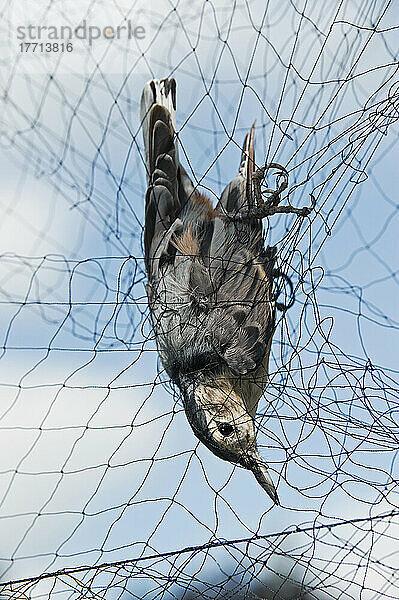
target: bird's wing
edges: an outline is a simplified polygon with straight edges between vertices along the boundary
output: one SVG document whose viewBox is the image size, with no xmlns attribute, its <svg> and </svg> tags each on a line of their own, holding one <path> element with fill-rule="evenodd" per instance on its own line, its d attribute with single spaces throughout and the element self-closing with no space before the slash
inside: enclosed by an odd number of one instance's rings
<svg viewBox="0 0 399 600">
<path fill-rule="evenodd" d="M 237 176 L 226 186 L 216 206 L 216 210 L 221 216 L 230 219 L 239 213 L 244 214 L 255 207 L 255 199 L 253 191 L 253 175 L 255 168 L 255 151 L 254 147 L 255 135 L 255 122 L 249 131 L 246 135 L 244 140 L 239 168 Z M 253 249 L 255 253 L 260 253 L 263 247 L 262 238 L 262 223 L 261 219 L 252 219 L 244 222 L 236 221 L 232 225 L 230 232 L 234 229 L 234 233 L 233 238 L 244 247 L 249 247 Z"/>
<path fill-rule="evenodd" d="M 244 139 L 241 161 L 238 174 L 225 189 L 216 208 L 217 217 L 210 221 L 201 242 L 200 253 L 200 260 L 193 262 L 190 279 L 190 288 L 203 306 L 208 306 L 209 318 L 206 322 L 207 334 L 217 352 L 234 372 L 241 375 L 254 370 L 267 360 L 275 324 L 275 300 L 273 290 L 273 271 L 276 251 L 274 247 L 264 248 L 262 233 L 262 220 L 253 218 L 242 221 L 237 221 L 226 216 L 252 208 L 254 200 L 252 192 L 252 177 L 255 163 L 254 148 L 254 125 Z"/>
<path fill-rule="evenodd" d="M 209 267 L 205 269 L 209 274 L 214 299 L 206 325 L 208 336 L 212 341 L 214 347 L 233 372 L 242 376 L 268 361 L 268 354 L 275 324 L 275 302 L 273 291 L 274 248 L 265 250 L 262 255 L 256 256 L 249 250 L 241 248 L 228 251 L 226 247 L 223 257 L 220 253 L 212 255 Z M 223 246 L 218 245 L 219 251 L 223 251 Z M 202 281 L 206 280 L 203 272 Z M 200 281 L 198 274 L 195 281 Z"/>
<path fill-rule="evenodd" d="M 242 244 L 244 231 L 237 232 L 236 224 L 217 217 L 208 225 L 212 233 L 210 241 L 204 237 L 201 245 L 198 259 L 192 261 L 189 282 L 190 291 L 198 306 L 202 306 L 208 315 L 204 325 L 206 330 L 205 337 L 210 340 L 213 348 L 235 373 L 242 375 L 255 369 L 266 362 L 275 325 L 275 300 L 273 288 L 273 272 L 276 252 L 274 247 L 263 248 L 261 243 L 249 232 L 246 245 Z"/>
<path fill-rule="evenodd" d="M 241 222 L 232 220 L 227 216 L 253 208 L 252 178 L 255 166 L 254 138 L 255 132 L 255 124 L 245 137 L 238 174 L 226 187 L 215 209 L 221 216 L 212 222 L 212 235 L 205 238 L 203 247 L 204 251 L 203 261 L 216 294 L 217 301 L 206 325 L 219 353 L 235 373 L 244 374 L 268 362 L 268 355 L 275 324 L 275 303 L 273 291 L 273 272 L 275 256 L 275 248 L 264 248 L 262 236 L 262 220 L 252 219 Z"/>
</svg>

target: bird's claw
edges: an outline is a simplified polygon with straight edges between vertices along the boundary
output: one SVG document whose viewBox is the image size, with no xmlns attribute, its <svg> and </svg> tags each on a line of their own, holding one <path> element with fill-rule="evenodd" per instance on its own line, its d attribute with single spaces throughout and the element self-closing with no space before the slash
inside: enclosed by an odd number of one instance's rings
<svg viewBox="0 0 399 600">
<path fill-rule="evenodd" d="M 288 186 L 288 172 L 284 167 L 276 163 L 269 163 L 254 172 L 252 176 L 253 193 L 257 207 L 266 210 L 277 207 L 281 200 L 281 194 Z M 265 178 L 266 171 L 276 169 L 278 172 L 276 176 L 277 180 L 277 190 L 267 189 L 262 191 L 261 186 L 262 182 Z M 270 194 L 265 201 L 261 198 L 266 194 Z M 280 184 L 279 181 L 282 177 L 282 181 Z"/>
<path fill-rule="evenodd" d="M 299 208 L 293 206 L 289 204 L 285 206 L 279 206 L 282 192 L 288 187 L 288 172 L 284 167 L 276 163 L 268 163 L 263 167 L 255 171 L 252 176 L 252 192 L 255 202 L 254 206 L 245 211 L 227 215 L 227 218 L 233 221 L 245 221 L 253 219 L 261 219 L 275 214 L 282 213 L 295 214 L 302 217 L 307 217 L 314 208 L 316 204 L 316 198 L 310 193 L 311 201 L 310 206 Z M 277 189 L 267 189 L 262 191 L 261 186 L 267 171 L 275 168 L 278 171 L 277 176 Z M 268 194 L 266 200 L 262 200 L 265 194 Z M 278 182 L 282 178 L 281 183 Z"/>
</svg>

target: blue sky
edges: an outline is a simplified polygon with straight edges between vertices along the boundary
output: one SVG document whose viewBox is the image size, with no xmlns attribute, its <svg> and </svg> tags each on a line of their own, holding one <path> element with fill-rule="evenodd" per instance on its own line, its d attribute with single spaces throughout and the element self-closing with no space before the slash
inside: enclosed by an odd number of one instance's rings
<svg viewBox="0 0 399 600">
<path fill-rule="evenodd" d="M 44 68 L 25 66 L 29 56 L 11 58 L 2 82 L 8 93 L 2 118 L 1 161 L 3 198 L 0 244 L 1 333 L 5 350 L 0 359 L 2 416 L 0 558 L 8 579 L 31 575 L 44 569 L 137 557 L 142 552 L 172 550 L 218 538 L 243 538 L 258 530 L 266 534 L 291 526 L 378 514 L 397 506 L 395 426 L 397 422 L 395 395 L 398 284 L 397 277 L 397 124 L 384 128 L 396 97 L 394 31 L 369 35 L 384 8 L 349 3 L 320 10 L 319 4 L 270 3 L 265 15 L 264 2 L 221 2 L 191 4 L 148 6 L 142 15 L 149 32 L 144 47 L 100 46 L 106 58 L 97 71 L 84 45 L 72 64 L 64 63 L 49 80 Z M 302 207 L 314 192 L 317 212 L 305 223 L 291 216 L 274 217 L 267 225 L 267 240 L 278 245 L 280 260 L 297 286 L 296 303 L 277 328 L 272 352 L 270 384 L 259 406 L 259 442 L 279 491 L 282 507 L 273 507 L 250 473 L 220 461 L 196 442 L 177 397 L 161 373 L 146 311 L 141 241 L 145 179 L 138 111 L 141 89 L 147 79 L 172 75 L 177 79 L 179 155 L 189 172 L 215 199 L 237 171 L 243 135 L 256 119 L 256 154 L 258 165 L 274 159 L 290 169 L 290 202 Z M 363 571 L 349 576 L 350 564 L 366 560 L 330 545 L 331 540 L 290 536 L 284 543 L 284 552 L 312 565 L 306 580 L 314 584 L 312 571 L 332 573 L 324 584 L 342 586 L 341 577 L 353 579 L 346 593 L 356 595 Z M 389 564 L 399 547 L 393 538 L 376 537 L 375 556 Z M 370 600 L 385 580 L 383 571 L 369 567 L 365 582 Z M 371 539 L 347 526 L 340 533 L 367 553 Z M 239 551 L 218 551 L 213 555 L 226 565 L 237 564 Z M 276 565 L 280 557 L 265 546 L 250 548 L 254 556 L 262 552 Z M 395 22 L 395 9 L 390 8 L 377 27 L 382 30 Z M 216 568 L 211 558 L 202 568 L 201 578 L 210 577 Z M 2 26 L 11 30 L 16 17 L 9 13 Z M 381 104 L 391 90 L 392 103 Z M 336 572 L 335 551 L 342 564 Z"/>
</svg>

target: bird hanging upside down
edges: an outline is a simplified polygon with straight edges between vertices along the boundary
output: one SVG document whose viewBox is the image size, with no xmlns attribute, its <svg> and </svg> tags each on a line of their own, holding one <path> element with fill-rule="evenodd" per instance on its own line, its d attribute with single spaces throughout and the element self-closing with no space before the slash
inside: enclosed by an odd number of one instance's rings
<svg viewBox="0 0 399 600">
<path fill-rule="evenodd" d="M 175 79 L 151 80 L 144 88 L 141 100 L 141 112 L 148 182 L 146 197 L 144 242 L 148 300 L 159 353 L 166 372 L 181 390 L 185 412 L 194 433 L 216 456 L 251 470 L 260 484 L 278 505 L 278 496 L 265 464 L 257 449 L 254 420 L 259 400 L 267 384 L 269 354 L 275 326 L 276 300 L 273 288 L 276 248 L 263 246 L 262 223 L 264 217 L 281 212 L 307 215 L 314 206 L 300 209 L 289 206 L 279 206 L 281 192 L 287 187 L 287 173 L 282 167 L 273 163 L 255 171 L 254 146 L 254 125 L 245 138 L 238 175 L 225 189 L 215 208 L 210 199 L 196 190 L 179 160 L 175 133 L 176 95 Z M 283 181 L 276 191 L 270 190 L 266 202 L 261 197 L 260 184 L 266 170 L 272 168 L 279 170 L 278 181 Z"/>
</svg>

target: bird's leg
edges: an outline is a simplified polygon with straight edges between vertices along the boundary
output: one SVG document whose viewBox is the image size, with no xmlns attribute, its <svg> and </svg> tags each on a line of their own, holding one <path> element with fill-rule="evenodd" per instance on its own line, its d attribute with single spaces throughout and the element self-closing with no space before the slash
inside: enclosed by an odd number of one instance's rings
<svg viewBox="0 0 399 600">
<path fill-rule="evenodd" d="M 268 210 L 271 208 L 277 207 L 281 200 L 281 194 L 288 186 L 288 173 L 284 167 L 276 163 L 269 163 L 262 168 L 258 169 L 253 173 L 252 180 L 253 192 L 255 201 L 257 208 Z M 265 173 L 270 169 L 275 169 L 279 171 L 277 175 L 277 190 L 267 189 L 262 192 L 261 187 L 262 182 L 265 177 Z M 263 198 L 263 194 L 270 194 L 264 202 Z M 278 182 L 282 179 L 281 183 Z"/>
<path fill-rule="evenodd" d="M 268 163 L 263 167 L 255 171 L 252 176 L 252 191 L 255 202 L 254 206 L 245 211 L 232 214 L 224 215 L 224 217 L 234 221 L 244 221 L 254 219 L 262 219 L 273 214 L 284 213 L 296 214 L 303 217 L 308 216 L 315 206 L 316 201 L 313 195 L 311 195 L 311 205 L 303 208 L 297 208 L 291 205 L 285 206 L 279 206 L 282 192 L 288 187 L 288 172 L 284 167 L 276 163 Z M 277 189 L 267 189 L 262 191 L 261 184 L 265 177 L 265 172 L 271 169 L 275 169 L 279 171 L 277 175 Z M 265 194 L 269 194 L 266 200 L 262 199 Z M 278 182 L 282 179 L 281 183 Z"/>
<path fill-rule="evenodd" d="M 285 206 L 278 206 L 281 200 L 281 194 L 288 186 L 288 172 L 284 167 L 276 163 L 270 163 L 255 171 L 252 177 L 253 185 L 253 191 L 255 198 L 256 206 L 254 210 L 250 211 L 252 218 L 257 218 L 261 219 L 267 216 L 279 213 L 292 213 L 301 216 L 307 216 L 313 209 L 316 203 L 315 198 L 311 194 L 311 205 L 307 207 L 297 208 L 291 205 Z M 275 169 L 279 171 L 277 175 L 277 190 L 267 189 L 262 192 L 261 188 L 261 184 L 266 172 L 271 169 Z M 265 201 L 263 199 L 263 194 L 270 194 Z M 282 183 L 278 182 L 282 177 Z"/>
</svg>

